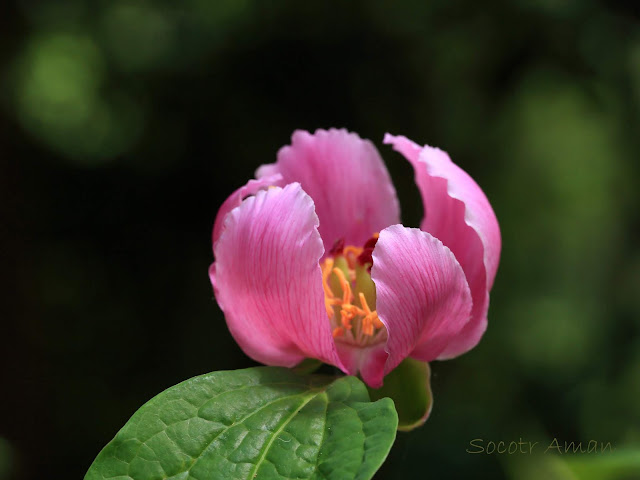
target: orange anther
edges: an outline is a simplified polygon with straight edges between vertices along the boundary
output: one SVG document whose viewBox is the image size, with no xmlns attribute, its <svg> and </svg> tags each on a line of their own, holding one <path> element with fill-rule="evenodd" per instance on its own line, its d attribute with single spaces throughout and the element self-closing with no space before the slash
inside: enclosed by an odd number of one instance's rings
<svg viewBox="0 0 640 480">
<path fill-rule="evenodd" d="M 359 291 L 359 299 L 363 310 L 366 315 L 370 315 L 372 312 L 369 307 L 367 303 L 366 299 L 363 293 Z"/>
<path fill-rule="evenodd" d="M 352 304 L 342 304 L 342 309 L 350 313 L 352 316 L 359 315 L 363 314 L 363 311 L 356 306 Z"/>
<path fill-rule="evenodd" d="M 355 268 L 355 262 L 358 257 L 362 252 L 362 248 L 349 245 L 344 248 L 343 254 L 346 259 L 350 269 Z"/>
<path fill-rule="evenodd" d="M 341 323 L 345 329 L 350 329 L 352 328 L 351 321 L 354 317 L 355 315 L 351 312 L 348 310 L 343 308 L 341 311 Z"/>
<path fill-rule="evenodd" d="M 347 256 L 351 254 L 355 256 L 359 255 L 362 251 L 362 248 L 349 245 L 344 248 L 344 255 Z"/>
<path fill-rule="evenodd" d="M 349 336 L 343 341 L 353 341 L 366 346 L 369 342 L 376 341 L 377 335 L 383 329 L 384 325 L 378 317 L 374 304 L 370 307 L 364 292 L 357 291 L 357 300 L 353 289 L 356 284 L 361 288 L 369 289 L 368 283 L 361 285 L 358 275 L 366 275 L 365 270 L 361 268 L 364 264 L 370 267 L 372 252 L 379 234 L 375 234 L 367 242 L 364 248 L 341 244 L 321 263 L 321 272 L 325 306 L 332 328 L 333 338 Z M 368 262 L 363 263 L 361 257 L 367 253 Z"/>
<path fill-rule="evenodd" d="M 327 258 L 324 262 L 322 266 L 322 276 L 324 293 L 326 298 L 333 298 L 334 296 L 328 284 L 328 278 L 333 268 L 334 262 L 333 258 Z"/>
<path fill-rule="evenodd" d="M 365 335 L 369 335 L 369 336 L 373 335 L 374 331 L 372 322 L 372 318 L 369 316 L 367 316 L 363 318 L 362 323 L 362 333 Z"/>
<path fill-rule="evenodd" d="M 331 320 L 335 315 L 333 308 L 330 302 L 325 298 L 325 307 L 328 315 Z"/>
<path fill-rule="evenodd" d="M 341 288 L 343 291 L 343 303 L 350 303 L 351 297 L 351 287 L 345 276 L 344 272 L 338 268 L 333 268 L 333 272 L 338 278 L 340 282 Z"/>
</svg>

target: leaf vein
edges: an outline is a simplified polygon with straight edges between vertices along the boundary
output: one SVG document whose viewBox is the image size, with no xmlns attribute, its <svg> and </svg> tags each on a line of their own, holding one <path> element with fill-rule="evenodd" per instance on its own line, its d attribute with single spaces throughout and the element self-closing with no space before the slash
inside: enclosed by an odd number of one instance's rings
<svg viewBox="0 0 640 480">
<path fill-rule="evenodd" d="M 309 402 L 318 396 L 321 392 L 317 392 L 310 395 L 308 399 L 303 402 L 299 407 L 295 409 L 293 413 L 286 418 L 278 428 L 277 430 L 273 432 L 269 441 L 261 450 L 262 450 L 260 457 L 256 463 L 254 467 L 247 478 L 247 480 L 251 480 L 255 477 L 260 466 L 265 459 L 270 447 L 278 436 L 282 431 L 289 423 Z"/>
</svg>

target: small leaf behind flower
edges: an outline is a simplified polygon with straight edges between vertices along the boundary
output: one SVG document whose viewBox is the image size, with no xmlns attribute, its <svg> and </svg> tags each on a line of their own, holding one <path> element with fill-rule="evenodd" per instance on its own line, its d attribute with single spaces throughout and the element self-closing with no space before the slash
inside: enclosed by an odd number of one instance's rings
<svg viewBox="0 0 640 480">
<path fill-rule="evenodd" d="M 301 362 L 293 368 L 294 372 L 300 375 L 304 375 L 313 373 L 320 368 L 324 364 L 319 360 L 311 358 L 307 358 Z"/>
<path fill-rule="evenodd" d="M 397 416 L 390 399 L 371 402 L 364 384 L 354 377 L 301 376 L 288 369 L 272 367 L 259 367 L 242 370 L 217 372 L 193 378 L 162 392 L 140 408 L 106 447 L 100 453 L 85 476 L 85 480 L 124 479 L 140 480 L 163 479 L 309 479 L 318 480 L 349 479 L 369 480 L 385 459 L 395 439 Z"/>
<path fill-rule="evenodd" d="M 408 431 L 424 424 L 431 411 L 433 399 L 430 383 L 430 368 L 427 363 L 408 358 L 384 378 L 384 385 L 379 389 L 368 389 L 372 400 L 389 397 L 394 401 L 399 420 L 398 430 Z"/>
</svg>

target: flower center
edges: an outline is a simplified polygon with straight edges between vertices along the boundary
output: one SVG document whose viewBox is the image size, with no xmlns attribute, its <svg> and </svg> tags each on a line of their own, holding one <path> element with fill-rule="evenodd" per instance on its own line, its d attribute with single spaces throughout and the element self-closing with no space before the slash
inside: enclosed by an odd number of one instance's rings
<svg viewBox="0 0 640 480">
<path fill-rule="evenodd" d="M 378 317 L 375 307 L 376 303 L 376 296 L 375 285 L 371 278 L 370 272 L 372 264 L 372 252 L 379 235 L 375 234 L 365 243 L 364 247 L 344 246 L 344 242 L 340 241 L 331 249 L 330 254 L 321 264 L 326 309 L 333 329 L 333 337 L 337 340 L 347 343 L 363 346 L 378 342 L 386 338 L 386 329 Z"/>
</svg>

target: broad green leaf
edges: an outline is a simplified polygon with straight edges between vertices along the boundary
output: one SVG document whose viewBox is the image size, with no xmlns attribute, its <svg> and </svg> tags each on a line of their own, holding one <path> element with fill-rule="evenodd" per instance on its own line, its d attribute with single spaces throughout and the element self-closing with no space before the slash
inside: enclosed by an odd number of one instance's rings
<svg viewBox="0 0 640 480">
<path fill-rule="evenodd" d="M 85 476 L 85 480 L 127 480 L 302 479 L 325 480 L 370 479 L 385 459 L 394 441 L 397 427 L 397 416 L 390 398 L 371 403 L 365 385 L 354 377 L 301 376 L 288 369 L 272 367 L 260 367 L 243 370 L 216 372 L 188 380 L 161 393 L 139 409 L 116 436 L 100 453 Z"/>
<path fill-rule="evenodd" d="M 433 400 L 430 384 L 430 369 L 428 363 L 418 361 L 413 359 L 407 358 L 389 374 L 384 379 L 384 386 L 379 389 L 368 389 L 372 400 L 390 397 L 394 401 L 399 420 L 398 429 L 404 431 L 409 431 L 423 424 L 426 420 L 431 411 Z"/>
</svg>

